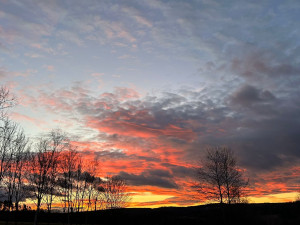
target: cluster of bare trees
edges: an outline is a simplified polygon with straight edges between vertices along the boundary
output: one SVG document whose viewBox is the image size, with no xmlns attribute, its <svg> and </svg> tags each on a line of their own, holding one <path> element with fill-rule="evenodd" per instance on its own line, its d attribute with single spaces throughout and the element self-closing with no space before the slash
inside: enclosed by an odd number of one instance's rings
<svg viewBox="0 0 300 225">
<path fill-rule="evenodd" d="M 226 147 L 211 147 L 207 149 L 206 156 L 201 164 L 203 165 L 198 169 L 197 173 L 197 177 L 199 182 L 196 186 L 199 193 L 210 199 L 219 201 L 221 203 L 237 203 L 245 201 L 245 191 L 248 184 L 248 180 L 243 177 L 243 173 L 238 167 L 236 158 L 232 150 Z"/>
<path fill-rule="evenodd" d="M 111 177 L 102 178 L 98 176 L 99 163 L 96 158 L 87 162 L 83 158 L 81 152 L 74 146 L 70 142 L 66 135 L 57 130 L 51 132 L 47 135 L 39 139 L 35 146 L 35 151 L 30 155 L 29 162 L 29 173 L 28 181 L 35 198 L 37 207 L 36 216 L 37 216 L 42 204 L 44 202 L 49 213 L 52 210 L 53 204 L 67 213 L 85 211 L 116 208 L 121 208 L 129 198 L 125 199 L 123 196 L 129 196 L 126 189 L 126 184 L 121 178 Z M 111 189 L 117 189 L 117 192 L 111 193 Z M 122 182 L 123 186 L 120 186 L 118 182 Z M 112 201 L 116 204 L 111 204 Z"/>
<path fill-rule="evenodd" d="M 29 140 L 25 135 L 22 129 L 8 118 L 5 109 L 14 105 L 15 99 L 10 96 L 9 91 L 5 88 L 0 88 L 0 111 L 1 113 L 0 122 L 0 210 L 17 211 L 21 209 L 20 203 L 31 202 L 35 202 L 36 208 L 35 225 L 37 222 L 37 217 L 40 210 L 43 209 L 50 212 L 54 207 L 62 209 L 69 213 L 74 212 L 116 208 L 124 207 L 129 200 L 125 181 L 119 177 L 108 177 L 101 178 L 98 173 L 99 165 L 97 158 L 88 161 L 82 156 L 82 152 L 77 150 L 76 146 L 72 145 L 67 135 L 60 130 L 54 130 L 34 140 Z"/>
<path fill-rule="evenodd" d="M 25 173 L 24 169 L 28 163 L 29 151 L 29 141 L 25 136 L 23 131 L 17 125 L 6 118 L 3 118 L 0 122 L 1 123 L 0 130 L 0 183 L 2 199 L 6 197 L 6 204 L 2 206 L 8 209 L 8 210 L 19 209 L 19 203 L 24 197 L 25 190 L 24 179 Z M 14 202 L 16 204 L 11 204 Z"/>
<path fill-rule="evenodd" d="M 55 130 L 39 138 L 34 144 L 30 143 L 21 130 L 13 123 L 6 119 L 1 126 L 0 143 L 0 186 L 2 191 L 2 195 L 7 197 L 6 201 L 11 202 L 10 210 L 19 210 L 18 205 L 20 201 L 30 197 L 36 202 L 37 212 L 43 206 L 50 212 L 54 204 L 68 212 L 107 208 L 119 208 L 124 206 L 125 196 L 127 197 L 125 181 L 118 177 L 107 177 L 103 178 L 99 177 L 97 172 L 99 165 L 97 159 L 89 160 L 87 163 L 82 156 L 81 152 L 71 145 L 67 137 L 59 130 Z"/>
<path fill-rule="evenodd" d="M 102 178 L 97 174 L 99 164 L 96 158 L 86 162 L 82 156 L 82 152 L 78 151 L 70 142 L 66 136 L 59 130 L 55 130 L 41 137 L 34 143 L 30 143 L 20 128 L 14 123 L 6 119 L 1 121 L 0 144 L 0 184 L 2 199 L 5 199 L 5 209 L 10 211 L 14 210 L 18 211 L 20 207 L 19 203 L 29 199 L 35 203 L 36 207 L 36 221 L 39 212 L 42 208 L 50 213 L 54 206 L 61 209 L 66 213 L 124 207 L 129 199 L 129 194 L 127 193 L 126 184 L 124 180 L 118 177 L 108 177 Z"/>
</svg>

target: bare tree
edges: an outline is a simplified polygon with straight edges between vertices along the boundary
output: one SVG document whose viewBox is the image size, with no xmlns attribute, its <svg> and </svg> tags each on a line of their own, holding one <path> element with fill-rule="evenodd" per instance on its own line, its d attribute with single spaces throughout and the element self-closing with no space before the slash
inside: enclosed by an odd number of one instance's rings
<svg viewBox="0 0 300 225">
<path fill-rule="evenodd" d="M 78 212 L 83 209 L 83 204 L 85 193 L 86 185 L 83 181 L 83 160 L 81 156 L 79 155 L 76 165 L 76 170 L 74 174 L 75 192 L 75 197 L 74 199 L 76 207 L 76 211 Z"/>
<path fill-rule="evenodd" d="M 21 133 L 18 137 L 16 145 L 16 150 L 14 158 L 15 169 L 14 174 L 15 179 L 14 192 L 15 208 L 18 212 L 19 208 L 19 202 L 27 198 L 28 196 L 28 189 L 25 183 L 26 181 L 26 174 L 28 166 L 28 159 L 30 152 L 30 145 L 29 140 L 25 137 L 23 133 Z"/>
<path fill-rule="evenodd" d="M 244 191 L 248 184 L 248 180 L 245 179 L 240 169 L 238 168 L 235 155 L 229 148 L 225 147 L 212 147 L 207 149 L 207 153 L 204 159 L 201 167 L 197 171 L 199 185 L 196 185 L 198 192 L 202 194 L 206 197 L 210 199 L 219 201 L 221 203 L 232 203 L 239 202 L 242 196 L 245 194 Z"/>
<path fill-rule="evenodd" d="M 92 165 L 85 166 L 83 162 L 83 160 L 81 156 L 79 156 L 79 162 L 78 160 L 77 170 L 75 173 L 74 181 L 73 181 L 76 186 L 76 190 L 75 199 L 74 199 L 77 210 L 77 212 L 85 210 L 84 209 L 86 205 L 86 211 L 90 210 L 92 201 L 94 183 L 96 179 L 95 175 L 95 171 L 91 169 L 94 168 L 93 163 L 94 165 L 93 161 L 88 163 Z"/>
<path fill-rule="evenodd" d="M 75 146 L 70 146 L 67 150 L 63 152 L 62 156 L 62 160 L 60 165 L 60 169 L 62 174 L 62 177 L 60 182 L 62 191 L 62 200 L 64 203 L 64 207 L 67 211 L 69 213 L 73 211 L 75 206 L 74 195 L 74 193 L 76 189 L 74 186 L 74 179 L 76 171 L 79 158 L 78 159 L 79 155 L 77 150 Z"/>
<path fill-rule="evenodd" d="M 103 209 L 104 207 L 104 199 L 102 194 L 103 192 L 103 188 L 101 186 L 102 182 L 103 182 L 101 178 L 99 177 L 95 177 L 95 179 L 93 183 L 92 199 L 93 199 L 94 206 L 94 211 L 98 210 L 99 209 Z"/>
<path fill-rule="evenodd" d="M 86 167 L 86 170 L 85 181 L 87 184 L 87 196 L 88 200 L 87 207 L 87 211 L 91 210 L 92 208 L 92 204 L 95 200 L 95 198 L 94 198 L 96 194 L 95 192 L 95 188 L 94 188 L 97 183 L 99 183 L 99 179 L 100 178 L 96 177 L 98 168 L 99 166 L 99 162 L 96 157 L 95 159 L 89 163 Z"/>
<path fill-rule="evenodd" d="M 15 105 L 16 103 L 16 98 L 10 94 L 10 93 L 9 89 L 3 86 L 1 86 L 0 89 L 0 118 L 4 118 L 6 116 L 5 111 L 5 109 L 9 108 Z"/>
<path fill-rule="evenodd" d="M 4 173 L 8 162 L 12 156 L 13 155 L 9 153 L 10 149 L 10 145 L 12 142 L 12 138 L 15 134 L 17 132 L 18 128 L 17 124 L 14 123 L 9 120 L 6 116 L 5 109 L 9 108 L 15 105 L 16 101 L 15 97 L 11 95 L 9 89 L 1 85 L 0 90 L 0 185 L 3 178 Z"/>
<path fill-rule="evenodd" d="M 300 193 L 299 190 L 295 198 L 295 202 L 300 202 Z"/>
<path fill-rule="evenodd" d="M 50 212 L 51 212 L 54 199 L 56 198 L 58 194 L 57 190 L 58 180 L 58 168 L 60 161 L 59 154 L 57 154 L 57 156 L 53 159 L 53 163 L 50 169 L 49 174 L 47 177 L 47 182 L 46 180 L 47 185 L 45 199 L 47 206 L 47 211 Z"/>
<path fill-rule="evenodd" d="M 59 153 L 65 149 L 68 145 L 68 140 L 65 135 L 59 130 L 54 130 L 45 136 L 40 138 L 36 146 L 36 152 L 31 154 L 30 163 L 30 169 L 29 180 L 34 190 L 34 194 L 36 198 L 36 204 L 37 208 L 35 216 L 34 224 L 37 225 L 37 220 L 38 214 L 40 210 L 42 202 L 45 196 L 49 192 L 48 188 L 49 176 L 50 178 L 54 167 L 58 162 Z"/>
<path fill-rule="evenodd" d="M 11 160 L 12 160 L 13 155 L 12 151 L 13 139 L 14 139 L 17 132 L 18 132 L 18 125 L 12 122 L 8 119 L 7 118 L 5 119 L 0 121 L 1 124 L 0 129 L 0 184 L 3 179 L 4 175 L 7 170 Z"/>
<path fill-rule="evenodd" d="M 21 169 L 23 165 L 26 160 L 27 153 L 25 152 L 28 145 L 28 140 L 25 136 L 23 130 L 21 130 L 17 124 L 8 119 L 5 109 L 12 107 L 16 104 L 16 99 L 10 92 L 8 88 L 1 86 L 0 89 L 0 185 L 3 186 L 3 180 L 6 191 L 7 197 L 7 201 L 9 210 L 13 209 L 13 200 L 16 204 L 16 210 L 18 210 L 18 204 L 23 195 L 22 193 L 24 185 L 23 184 L 23 177 L 24 173 Z"/>
<path fill-rule="evenodd" d="M 25 197 L 25 189 L 24 180 L 25 170 L 24 168 L 26 163 L 29 150 L 29 140 L 25 136 L 24 132 L 15 124 L 11 122 L 11 127 L 13 132 L 8 132 L 10 135 L 10 137 L 6 139 L 8 140 L 7 147 L 9 147 L 9 157 L 6 158 L 5 167 L 3 181 L 7 196 L 7 200 L 9 203 L 9 210 L 13 209 L 13 202 L 15 202 L 15 209 L 18 210 L 19 208 L 19 201 Z"/>
<path fill-rule="evenodd" d="M 100 194 L 98 188 L 101 184 L 101 178 L 96 176 L 99 164 L 98 160 L 95 159 L 91 161 L 84 163 L 83 158 L 78 151 L 78 158 L 76 166 L 76 170 L 73 174 L 73 179 L 72 181 L 74 189 L 74 198 L 73 198 L 75 210 L 78 212 L 84 210 L 84 209 L 88 211 L 97 208 L 97 203 L 100 203 L 102 191 Z"/>
<path fill-rule="evenodd" d="M 111 177 L 106 177 L 106 180 L 104 181 L 103 188 L 104 192 L 103 193 L 104 200 L 106 204 L 106 208 L 109 209 L 123 208 L 127 206 L 129 201 L 130 201 L 130 196 L 128 192 L 127 191 L 127 186 L 125 180 L 118 176 L 113 176 Z"/>
</svg>

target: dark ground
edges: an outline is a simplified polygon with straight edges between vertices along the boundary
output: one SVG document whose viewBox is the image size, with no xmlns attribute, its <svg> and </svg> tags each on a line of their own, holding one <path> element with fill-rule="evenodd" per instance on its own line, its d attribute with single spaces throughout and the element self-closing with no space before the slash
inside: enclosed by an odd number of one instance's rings
<svg viewBox="0 0 300 225">
<path fill-rule="evenodd" d="M 213 224 L 244 225 L 251 224 L 258 225 L 262 224 L 267 225 L 300 225 L 300 202 L 295 203 L 279 203 L 257 204 L 246 204 L 224 205 L 215 204 L 190 207 L 169 207 L 154 209 L 121 209 L 79 213 L 72 213 L 70 216 L 70 224 L 76 225 L 93 224 L 106 225 L 119 224 L 142 225 L 158 225 L 167 224 L 174 225 L 203 224 L 208 225 Z M 6 221 L 12 221 L 8 224 L 32 224 L 35 211 L 28 211 L 26 212 L 0 212 L 0 224 L 5 224 Z M 40 212 L 39 219 L 40 224 L 67 224 L 67 214 L 59 213 L 52 213 Z"/>
</svg>

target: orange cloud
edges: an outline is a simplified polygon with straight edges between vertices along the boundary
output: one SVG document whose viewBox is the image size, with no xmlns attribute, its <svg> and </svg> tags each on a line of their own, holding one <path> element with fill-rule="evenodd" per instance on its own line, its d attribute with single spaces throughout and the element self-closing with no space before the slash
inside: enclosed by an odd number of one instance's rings
<svg viewBox="0 0 300 225">
<path fill-rule="evenodd" d="M 119 112 L 115 112 L 110 118 L 106 118 L 100 121 L 98 119 L 90 117 L 87 118 L 87 125 L 92 128 L 98 129 L 100 132 L 104 132 L 110 134 L 117 134 L 126 136 L 130 136 L 144 138 L 149 138 L 162 136 L 166 136 L 173 137 L 185 140 L 192 140 L 197 136 L 192 130 L 188 129 L 181 128 L 175 125 L 170 124 L 163 128 L 157 128 L 149 127 L 149 125 L 143 124 L 138 124 L 130 121 L 129 115 L 123 115 Z M 137 114 L 143 113 L 142 111 Z"/>
</svg>

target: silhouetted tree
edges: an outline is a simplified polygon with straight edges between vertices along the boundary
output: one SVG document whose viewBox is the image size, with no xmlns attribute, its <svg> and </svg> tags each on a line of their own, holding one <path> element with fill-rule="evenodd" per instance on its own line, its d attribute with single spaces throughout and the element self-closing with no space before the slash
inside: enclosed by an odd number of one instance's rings
<svg viewBox="0 0 300 225">
<path fill-rule="evenodd" d="M 69 143 L 67 137 L 59 130 L 54 130 L 45 136 L 40 138 L 36 146 L 36 151 L 31 154 L 30 163 L 30 168 L 29 181 L 34 190 L 34 192 L 36 199 L 36 204 L 37 208 L 34 221 L 35 225 L 37 224 L 37 217 L 41 207 L 42 201 L 46 194 L 48 194 L 48 182 L 54 167 L 58 161 L 59 153 L 67 147 Z"/>
<path fill-rule="evenodd" d="M 98 168 L 99 166 L 99 162 L 95 157 L 94 160 L 90 161 L 88 165 L 87 163 L 85 177 L 85 181 L 87 185 L 87 200 L 88 198 L 87 207 L 87 211 L 91 210 L 92 208 L 92 203 L 95 201 L 97 193 L 96 195 L 97 188 L 96 190 L 94 186 L 98 184 L 96 183 L 100 183 L 100 178 L 96 177 Z"/>
<path fill-rule="evenodd" d="M 118 176 L 113 176 L 111 177 L 106 177 L 106 180 L 104 181 L 103 188 L 103 195 L 107 210 L 108 209 L 110 209 L 123 208 L 127 206 L 129 201 L 130 201 L 130 196 L 128 192 L 127 191 L 127 186 L 125 180 Z"/>
<path fill-rule="evenodd" d="M 104 207 L 104 199 L 102 194 L 103 192 L 103 187 L 101 187 L 101 185 L 103 182 L 101 178 L 99 177 L 95 177 L 95 179 L 93 183 L 93 188 L 92 197 L 94 205 L 94 211 L 105 208 Z"/>
<path fill-rule="evenodd" d="M 62 152 L 69 148 L 69 142 L 67 136 L 60 130 L 54 130 L 49 133 L 47 138 L 49 139 L 49 151 L 54 153 L 47 177 L 46 178 L 46 191 L 45 198 L 48 212 L 51 212 L 52 208 L 52 204 L 54 199 L 57 195 L 59 195 L 57 188 L 58 183 L 58 179 L 59 167 L 62 161 L 62 157 L 61 156 Z"/>
<path fill-rule="evenodd" d="M 15 208 L 18 212 L 19 208 L 19 202 L 27 198 L 29 194 L 28 189 L 26 185 L 26 174 L 28 171 L 28 161 L 30 152 L 30 148 L 31 146 L 28 139 L 25 136 L 22 131 L 19 135 L 16 142 L 16 147 L 15 154 L 13 159 L 14 167 L 15 167 L 14 172 L 15 181 L 14 188 L 14 194 Z"/>
<path fill-rule="evenodd" d="M 4 86 L 1 86 L 0 89 L 0 118 L 5 118 L 6 116 L 5 109 L 9 108 L 15 105 L 16 103 L 16 98 L 10 93 L 9 89 Z"/>
<path fill-rule="evenodd" d="M 14 140 L 19 130 L 18 126 L 10 120 L 8 118 L 6 115 L 5 109 L 12 107 L 16 102 L 16 99 L 10 93 L 9 89 L 4 86 L 1 86 L 0 89 L 0 186 L 4 185 L 3 184 L 3 179 L 4 177 L 8 172 L 13 155 L 13 150 Z"/>
<path fill-rule="evenodd" d="M 12 150 L 15 137 L 18 131 L 18 127 L 17 124 L 13 123 L 13 122 L 6 118 L 7 119 L 0 120 L 1 125 L 0 126 L 0 183 L 1 183 L 4 177 L 6 171 L 7 171 L 11 161 L 13 157 L 13 152 Z"/>
<path fill-rule="evenodd" d="M 25 169 L 28 158 L 29 146 L 29 140 L 25 136 L 24 132 L 14 123 L 10 122 L 12 128 L 9 133 L 10 137 L 6 140 L 8 140 L 7 147 L 9 148 L 8 155 L 5 162 L 6 166 L 3 179 L 3 183 L 4 187 L 7 197 L 7 201 L 12 203 L 15 202 L 15 209 L 18 210 L 19 208 L 19 201 L 25 197 L 25 190 L 24 177 L 26 169 Z M 12 204 L 8 209 L 12 209 Z"/>
<path fill-rule="evenodd" d="M 76 171 L 79 158 L 78 159 L 79 155 L 77 149 L 73 146 L 69 146 L 69 148 L 62 153 L 61 161 L 60 166 L 62 177 L 60 182 L 62 191 L 61 195 L 63 199 L 62 199 L 64 203 L 64 206 L 68 213 L 69 213 L 74 210 L 75 203 L 74 200 L 74 194 L 75 188 L 74 183 L 74 179 Z"/>
<path fill-rule="evenodd" d="M 203 194 L 210 199 L 217 200 L 221 203 L 233 203 L 240 202 L 241 197 L 244 195 L 244 191 L 248 184 L 247 180 L 243 178 L 242 171 L 237 167 L 236 158 L 233 152 L 229 148 L 225 147 L 212 147 L 207 149 L 207 153 L 202 163 L 202 166 L 197 170 L 198 180 L 199 184 L 197 185 L 197 189 L 199 193 Z"/>
<path fill-rule="evenodd" d="M 83 209 L 84 193 L 85 193 L 84 191 L 86 187 L 86 186 L 83 181 L 83 160 L 81 156 L 79 154 L 76 165 L 76 170 L 74 174 L 75 192 L 75 197 L 74 199 L 76 207 L 76 211 L 78 212 Z"/>
<path fill-rule="evenodd" d="M 59 157 L 56 157 L 52 167 L 50 170 L 49 175 L 46 182 L 47 184 L 47 188 L 46 192 L 45 199 L 47 206 L 47 211 L 50 212 L 51 212 L 54 199 L 59 195 L 57 188 L 58 184 L 58 175 Z"/>
</svg>

